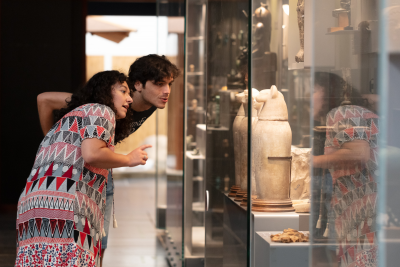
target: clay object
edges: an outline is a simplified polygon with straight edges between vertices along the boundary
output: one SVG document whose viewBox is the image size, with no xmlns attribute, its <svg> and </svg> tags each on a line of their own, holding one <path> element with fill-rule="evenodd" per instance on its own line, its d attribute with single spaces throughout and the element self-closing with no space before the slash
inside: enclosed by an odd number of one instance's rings
<svg viewBox="0 0 400 267">
<path fill-rule="evenodd" d="M 305 0 L 298 0 L 297 7 L 297 12 L 298 24 L 300 36 L 300 49 L 296 55 L 295 57 L 295 61 L 299 63 L 300 62 L 304 62 L 304 12 Z"/>
<path fill-rule="evenodd" d="M 240 204 L 240 206 L 245 206 L 246 208 L 248 200 L 248 195 L 246 194 L 245 193 Z M 252 201 L 256 199 L 257 198 L 256 195 L 252 195 Z"/>
<path fill-rule="evenodd" d="M 240 93 L 235 96 L 237 102 L 241 103 L 240 107 L 233 123 L 232 129 L 233 133 L 234 152 L 235 174 L 235 185 L 240 187 L 240 154 L 239 141 L 240 143 L 239 136 L 239 131 L 240 125 L 245 116 L 245 112 L 242 101 L 245 96 L 245 94 L 244 93 Z"/>
<path fill-rule="evenodd" d="M 283 233 L 273 234 L 270 236 L 272 241 L 275 242 L 289 243 L 296 242 L 307 242 L 309 241 L 309 237 L 302 233 L 296 230 L 290 228 L 283 230 Z"/>
<path fill-rule="evenodd" d="M 290 196 L 291 200 L 299 200 L 308 199 L 311 197 L 310 192 L 310 183 L 311 179 L 310 174 L 310 166 L 311 148 L 298 148 L 293 146 L 291 149 L 292 160 L 291 177 L 291 189 Z"/>
<path fill-rule="evenodd" d="M 292 133 L 288 121 L 288 116 L 287 107 L 283 95 L 277 90 L 276 86 L 272 86 L 270 92 L 261 94 L 256 98 L 257 102 L 265 102 L 262 110 L 258 118 L 258 121 L 254 130 L 253 139 L 254 144 L 253 149 L 256 188 L 257 192 L 257 199 L 253 201 L 253 211 L 293 211 L 292 203 L 289 197 L 290 177 L 291 151 Z"/>
<path fill-rule="evenodd" d="M 230 188 L 230 191 L 228 195 L 228 197 L 235 197 L 237 193 L 240 189 L 240 186 L 234 185 Z"/>
<path fill-rule="evenodd" d="M 240 124 L 239 133 L 239 139 L 240 161 L 240 185 L 241 189 L 238 193 L 242 193 L 242 196 L 247 193 L 247 187 L 248 155 L 248 120 L 251 119 L 253 131 L 258 119 L 257 114 L 258 116 L 258 111 L 256 107 L 260 108 L 262 103 L 256 103 L 255 98 L 258 96 L 259 92 L 258 90 L 253 88 L 252 91 L 252 104 L 251 102 L 252 107 L 251 118 L 248 117 L 248 90 L 244 90 L 245 96 L 243 100 L 242 100 L 245 113 L 245 117 L 243 119 Z M 254 185 L 252 188 L 252 195 L 257 193 Z M 251 184 L 255 185 L 255 181 L 253 179 Z M 242 199 L 238 200 L 236 201 L 241 201 Z M 254 179 L 254 177 L 251 178 Z"/>
</svg>

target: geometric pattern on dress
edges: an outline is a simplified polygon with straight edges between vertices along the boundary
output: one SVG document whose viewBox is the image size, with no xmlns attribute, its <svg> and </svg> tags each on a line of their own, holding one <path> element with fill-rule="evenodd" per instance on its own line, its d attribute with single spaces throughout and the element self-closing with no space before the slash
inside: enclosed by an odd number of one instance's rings
<svg viewBox="0 0 400 267">
<path fill-rule="evenodd" d="M 377 255 L 378 249 L 376 236 L 377 232 L 376 218 L 377 214 L 376 204 L 377 200 L 378 146 L 377 142 L 379 133 L 378 116 L 372 112 L 362 107 L 350 105 L 345 105 L 332 110 L 327 114 L 327 130 L 325 146 L 325 154 L 330 154 L 339 149 L 344 143 L 356 140 L 364 140 L 368 142 L 370 147 L 370 156 L 368 162 L 344 168 L 338 167 L 329 170 L 333 179 L 333 193 L 331 203 L 331 209 L 329 217 L 329 226 L 335 229 L 329 233 L 338 246 L 337 253 L 337 260 L 340 266 L 346 267 L 361 266 L 370 267 L 377 266 Z"/>
<path fill-rule="evenodd" d="M 38 255 L 46 251 L 51 251 L 50 265 L 46 261 L 46 266 L 64 266 L 64 262 L 69 262 L 73 266 L 90 265 L 98 264 L 101 248 L 101 234 L 103 228 L 108 170 L 96 168 L 84 162 L 81 152 L 81 142 L 88 138 L 97 138 L 106 142 L 109 149 L 114 150 L 115 120 L 115 114 L 108 106 L 97 104 L 88 104 L 77 108 L 66 115 L 55 124 L 43 140 L 38 149 L 34 164 L 18 203 L 17 222 L 17 239 L 18 253 L 15 266 L 26 266 L 25 260 L 36 254 Z M 71 253 L 67 261 L 62 253 L 63 249 L 76 252 L 76 256 Z M 54 246 L 60 249 L 53 250 Z"/>
<path fill-rule="evenodd" d="M 28 246 L 19 247 L 17 251 L 17 259 L 15 266 L 21 267 L 42 266 L 63 266 L 74 267 L 83 266 L 92 267 L 99 266 L 99 260 L 97 256 L 96 260 L 89 251 L 79 248 L 75 246 L 71 242 L 59 243 L 50 243 L 39 239 L 36 243 L 40 243 L 42 246 L 33 248 Z"/>
</svg>

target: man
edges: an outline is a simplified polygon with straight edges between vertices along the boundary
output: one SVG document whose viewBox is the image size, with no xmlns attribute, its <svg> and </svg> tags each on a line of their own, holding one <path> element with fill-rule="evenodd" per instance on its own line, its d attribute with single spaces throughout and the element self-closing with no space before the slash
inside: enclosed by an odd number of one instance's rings
<svg viewBox="0 0 400 267">
<path fill-rule="evenodd" d="M 150 117 L 157 108 L 164 109 L 168 100 L 171 89 L 171 85 L 175 78 L 179 76 L 179 69 L 174 65 L 164 56 L 160 56 L 152 54 L 137 59 L 130 67 L 129 72 L 128 83 L 130 88 L 133 92 L 132 103 L 130 107 L 133 111 L 133 120 L 131 123 L 131 133 L 135 132 L 144 122 L 149 117 Z M 53 111 L 63 108 L 71 95 L 70 93 L 56 92 L 47 92 L 39 95 L 37 99 L 40 122 L 43 133 L 46 134 L 54 124 Z M 113 182 L 108 182 L 106 192 L 106 207 L 104 219 L 104 229 L 106 233 L 102 240 L 101 265 L 103 259 L 104 251 L 107 247 L 108 234 L 113 198 Z M 107 181 L 113 180 L 110 174 Z"/>
</svg>

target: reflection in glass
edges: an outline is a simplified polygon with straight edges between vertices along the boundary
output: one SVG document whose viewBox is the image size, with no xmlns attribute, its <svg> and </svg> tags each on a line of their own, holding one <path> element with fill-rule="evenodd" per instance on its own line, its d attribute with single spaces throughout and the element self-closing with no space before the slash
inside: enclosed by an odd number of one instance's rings
<svg viewBox="0 0 400 267">
<path fill-rule="evenodd" d="M 377 245 L 374 241 L 377 230 L 376 210 L 378 171 L 378 146 L 377 139 L 379 131 L 378 124 L 378 116 L 368 109 L 368 104 L 354 88 L 338 76 L 331 73 L 315 73 L 314 108 L 314 114 L 323 114 L 328 107 L 325 124 L 317 127 L 326 131 L 326 136 L 323 155 L 317 155 L 313 157 L 313 168 L 329 169 L 329 176 L 325 172 L 325 177 L 329 180 L 331 192 L 330 203 L 327 203 L 328 209 L 328 220 L 324 237 L 328 237 L 328 242 L 336 245 L 331 248 L 338 265 L 356 263 L 359 264 L 377 264 Z M 330 101 L 328 105 L 322 105 L 326 100 Z"/>
</svg>

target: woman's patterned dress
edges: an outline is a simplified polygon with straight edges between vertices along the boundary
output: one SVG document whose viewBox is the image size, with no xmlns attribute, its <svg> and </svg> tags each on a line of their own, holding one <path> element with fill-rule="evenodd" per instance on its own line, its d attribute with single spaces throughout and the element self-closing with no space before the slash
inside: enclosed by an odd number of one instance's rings
<svg viewBox="0 0 400 267">
<path fill-rule="evenodd" d="M 93 167 L 86 163 L 82 157 L 81 150 L 81 142 L 88 138 L 97 138 L 106 142 L 109 149 L 114 150 L 115 115 L 111 108 L 98 104 L 86 104 L 73 110 L 56 123 L 40 144 L 32 170 L 25 187 L 19 199 L 17 217 L 17 256 L 15 266 L 98 266 L 101 249 L 101 239 L 103 231 L 103 221 L 106 202 L 106 189 L 108 170 Z"/>
<path fill-rule="evenodd" d="M 344 143 L 356 140 L 364 140 L 368 142 L 370 147 L 370 158 L 366 164 L 356 164 L 350 167 L 334 168 L 330 169 L 333 181 L 333 190 L 329 222 L 330 234 L 337 246 L 337 258 L 340 267 L 352 267 L 377 266 L 377 226 L 376 228 L 377 194 L 378 149 L 377 141 L 379 132 L 378 123 L 378 116 L 372 112 L 362 107 L 350 105 L 346 105 L 332 110 L 327 114 L 327 138 L 325 144 L 325 154 L 330 154 L 340 149 Z"/>
</svg>

